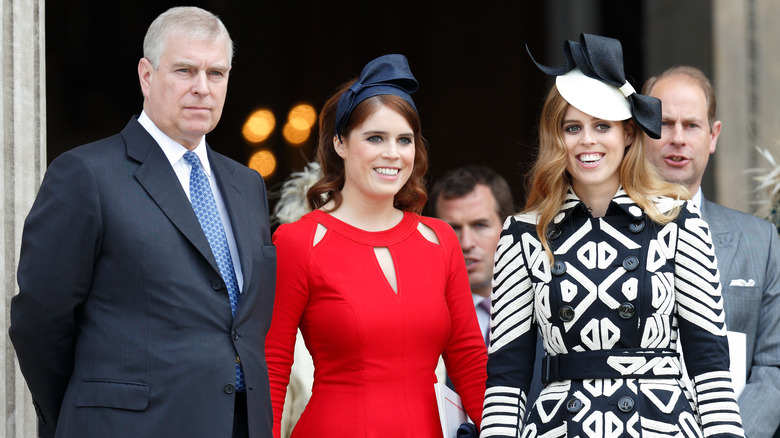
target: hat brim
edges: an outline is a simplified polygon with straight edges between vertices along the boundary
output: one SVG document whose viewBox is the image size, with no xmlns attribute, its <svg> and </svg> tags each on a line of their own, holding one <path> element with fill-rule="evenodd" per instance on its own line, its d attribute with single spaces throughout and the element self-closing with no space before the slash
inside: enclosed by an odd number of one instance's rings
<svg viewBox="0 0 780 438">
<path fill-rule="evenodd" d="M 565 74 L 556 77 L 556 87 L 563 98 L 570 104 L 582 112 L 599 119 L 610 121 L 617 121 L 626 120 L 632 117 L 629 101 L 618 88 L 596 79 L 591 78 L 583 74 L 579 69 L 575 68 Z"/>
</svg>

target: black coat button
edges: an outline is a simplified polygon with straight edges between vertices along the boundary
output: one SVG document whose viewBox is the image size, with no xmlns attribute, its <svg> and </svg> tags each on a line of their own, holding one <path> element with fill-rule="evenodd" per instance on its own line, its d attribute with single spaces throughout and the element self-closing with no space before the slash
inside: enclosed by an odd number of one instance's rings
<svg viewBox="0 0 780 438">
<path fill-rule="evenodd" d="M 633 317 L 635 313 L 635 308 L 632 303 L 627 302 L 621 304 L 618 309 L 618 313 L 621 318 L 625 319 L 629 319 Z"/>
<path fill-rule="evenodd" d="M 633 233 L 640 233 L 645 227 L 645 222 L 641 219 L 636 219 L 629 224 L 629 230 Z"/>
<path fill-rule="evenodd" d="M 575 398 L 571 398 L 567 403 L 567 410 L 571 413 L 575 413 L 579 412 L 582 408 L 583 406 L 582 402 L 579 399 Z"/>
<path fill-rule="evenodd" d="M 213 289 L 216 290 L 221 290 L 223 287 L 224 289 L 224 284 L 222 280 L 218 278 L 214 279 L 211 283 Z"/>
<path fill-rule="evenodd" d="M 547 229 L 546 236 L 547 234 L 547 239 L 551 240 L 555 240 L 561 236 L 562 232 L 561 228 L 557 225 L 552 225 Z"/>
<path fill-rule="evenodd" d="M 623 260 L 622 265 L 627 271 L 632 271 L 638 268 L 639 266 L 639 260 L 637 257 L 633 256 L 628 256 Z"/>
<path fill-rule="evenodd" d="M 559 260 L 555 260 L 553 264 L 551 271 L 552 274 L 558 276 L 563 275 L 566 271 L 566 266 L 564 262 Z"/>
<path fill-rule="evenodd" d="M 618 409 L 622 412 L 626 413 L 632 411 L 634 407 L 634 400 L 630 397 L 626 396 L 622 396 L 618 401 Z"/>
<path fill-rule="evenodd" d="M 235 389 L 234 385 L 230 384 L 226 384 L 223 389 L 226 394 L 232 394 L 235 390 Z"/>
<path fill-rule="evenodd" d="M 232 339 L 236 341 L 239 339 L 239 333 L 238 335 L 237 331 L 233 331 L 232 334 Z"/>
<path fill-rule="evenodd" d="M 569 321 L 573 320 L 574 316 L 575 313 L 573 308 L 569 305 L 565 305 L 561 307 L 560 306 L 558 314 L 560 319 L 565 322 L 569 322 Z"/>
</svg>

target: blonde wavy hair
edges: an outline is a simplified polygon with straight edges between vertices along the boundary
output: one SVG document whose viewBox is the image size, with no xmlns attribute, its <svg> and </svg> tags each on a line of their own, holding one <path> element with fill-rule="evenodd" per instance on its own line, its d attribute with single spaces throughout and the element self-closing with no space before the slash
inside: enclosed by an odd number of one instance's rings
<svg viewBox="0 0 780 438">
<path fill-rule="evenodd" d="M 539 126 L 539 152 L 529 176 L 530 188 L 524 212 L 536 212 L 538 221 L 536 227 L 539 238 L 551 262 L 555 260 L 546 235 L 547 229 L 561 209 L 568 189 L 572 183 L 570 174 L 566 170 L 566 148 L 564 140 L 562 123 L 569 104 L 553 85 L 548 94 L 542 110 Z M 629 197 L 640 206 L 651 220 L 662 225 L 673 221 L 679 214 L 679 206 L 667 212 L 660 212 L 653 201 L 653 197 L 666 196 L 676 199 L 691 199 L 687 189 L 680 185 L 665 182 L 654 167 L 645 158 L 645 137 L 635 124 L 635 133 L 633 142 L 627 149 L 619 170 L 621 185 Z M 634 124 L 633 120 L 626 120 L 624 124 Z"/>
</svg>

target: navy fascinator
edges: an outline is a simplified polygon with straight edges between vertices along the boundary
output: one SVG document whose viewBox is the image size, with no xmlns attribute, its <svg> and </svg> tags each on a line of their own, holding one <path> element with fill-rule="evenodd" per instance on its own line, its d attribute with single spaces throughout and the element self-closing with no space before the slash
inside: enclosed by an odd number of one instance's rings
<svg viewBox="0 0 780 438">
<path fill-rule="evenodd" d="M 352 112 L 358 104 L 368 98 L 379 95 L 393 95 L 403 98 L 417 111 L 410 94 L 418 90 L 419 84 L 412 74 L 405 56 L 398 54 L 389 54 L 377 58 L 371 61 L 364 67 L 358 80 L 340 96 L 337 108 L 335 124 L 335 133 L 340 139 L 343 130 L 346 126 Z"/>
<path fill-rule="evenodd" d="M 546 74 L 556 76 L 556 87 L 566 101 L 579 110 L 594 117 L 612 121 L 625 120 L 633 118 L 640 128 L 652 138 L 657 139 L 661 138 L 661 101 L 656 98 L 638 94 L 633 87 L 626 79 L 624 72 L 622 46 L 619 40 L 591 34 L 580 34 L 580 41 L 565 41 L 564 46 L 565 65 L 554 67 L 545 66 L 535 61 L 526 44 L 526 50 L 536 66 Z"/>
</svg>

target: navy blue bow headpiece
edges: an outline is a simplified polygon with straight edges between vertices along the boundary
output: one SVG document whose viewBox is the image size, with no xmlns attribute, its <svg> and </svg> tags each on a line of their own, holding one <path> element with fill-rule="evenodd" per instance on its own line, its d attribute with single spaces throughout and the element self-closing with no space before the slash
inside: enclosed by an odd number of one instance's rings
<svg viewBox="0 0 780 438">
<path fill-rule="evenodd" d="M 416 107 L 410 94 L 418 90 L 419 84 L 410 71 L 406 57 L 399 54 L 392 54 L 379 57 L 369 62 L 364 68 L 358 80 L 341 95 L 337 108 L 335 126 L 335 133 L 340 139 L 343 130 L 346 126 L 352 112 L 359 103 L 370 97 L 380 95 L 393 95 L 401 97 L 409 103 L 416 111 Z"/>
<path fill-rule="evenodd" d="M 580 41 L 565 41 L 564 46 L 565 65 L 554 67 L 545 66 L 535 61 L 526 44 L 526 51 L 538 68 L 547 74 L 556 76 L 556 86 L 561 94 L 570 104 L 589 115 L 607 120 L 625 120 L 632 117 L 640 128 L 652 138 L 657 139 L 661 138 L 661 101 L 656 98 L 638 94 L 626 79 L 623 67 L 623 55 L 621 42 L 616 39 L 590 34 L 580 34 Z"/>
</svg>

